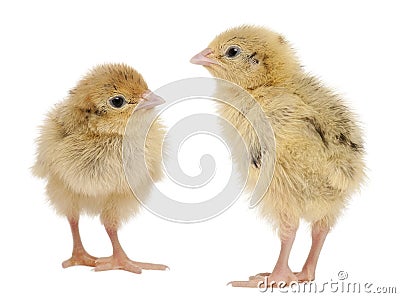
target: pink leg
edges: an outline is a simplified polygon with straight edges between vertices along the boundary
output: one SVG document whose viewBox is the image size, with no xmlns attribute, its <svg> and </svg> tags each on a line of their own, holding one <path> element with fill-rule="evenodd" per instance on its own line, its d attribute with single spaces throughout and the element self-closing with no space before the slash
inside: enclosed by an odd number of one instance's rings
<svg viewBox="0 0 400 298">
<path fill-rule="evenodd" d="M 273 273 L 262 273 L 255 276 L 250 277 L 249 281 L 235 281 L 228 283 L 234 287 L 266 287 L 261 284 L 268 283 L 268 286 L 276 287 L 281 283 L 288 285 L 293 281 L 297 281 L 297 277 L 295 275 L 289 267 L 288 262 L 289 256 L 295 239 L 296 233 L 297 228 L 292 228 L 283 236 L 281 236 L 281 248 L 279 256 L 276 264 L 272 272 Z"/>
<path fill-rule="evenodd" d="M 317 223 L 315 223 L 312 228 L 312 245 L 307 259 L 302 269 L 302 271 L 296 274 L 300 282 L 301 281 L 311 281 L 315 279 L 315 274 L 316 268 L 320 253 L 322 249 L 325 240 L 330 229 L 327 227 L 322 227 Z"/>
<path fill-rule="evenodd" d="M 288 235 L 282 237 L 281 242 L 281 250 L 276 264 L 272 272 L 268 277 L 268 281 L 269 285 L 275 284 L 276 287 L 280 283 L 284 283 L 287 285 L 293 281 L 297 281 L 297 278 L 289 267 L 288 262 L 290 254 L 295 239 L 296 233 L 296 229 L 289 231 Z"/>
<path fill-rule="evenodd" d="M 119 269 L 139 274 L 142 272 L 142 269 L 147 270 L 165 270 L 169 268 L 164 265 L 159 264 L 145 263 L 137 262 L 130 260 L 122 248 L 119 241 L 116 229 L 105 227 L 111 241 L 113 249 L 113 255 L 109 257 L 103 258 L 99 258 L 96 263 L 95 271 L 102 271 Z"/>
<path fill-rule="evenodd" d="M 68 218 L 72 234 L 73 240 L 73 250 L 71 258 L 63 262 L 62 265 L 63 268 L 67 268 L 72 266 L 81 265 L 94 267 L 95 265 L 96 258 L 87 253 L 83 246 L 80 235 L 79 230 L 79 221 L 80 220 L 76 219 Z"/>
</svg>

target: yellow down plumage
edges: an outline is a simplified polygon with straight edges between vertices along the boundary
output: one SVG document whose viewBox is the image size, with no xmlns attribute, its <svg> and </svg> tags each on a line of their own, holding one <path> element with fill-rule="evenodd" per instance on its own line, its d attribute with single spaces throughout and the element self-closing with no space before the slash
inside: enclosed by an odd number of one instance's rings
<svg viewBox="0 0 400 298">
<path fill-rule="evenodd" d="M 273 129 L 276 142 L 276 162 L 271 184 L 258 207 L 262 215 L 271 220 L 280 233 L 284 258 L 279 260 L 272 274 L 272 278 L 279 278 L 285 281 L 314 279 L 316 263 L 323 240 L 330 229 L 334 224 L 354 191 L 358 190 L 364 178 L 364 147 L 361 132 L 355 116 L 342 99 L 319 80 L 303 70 L 291 47 L 284 37 L 265 28 L 253 26 L 241 26 L 226 31 L 217 36 L 204 51 L 192 58 L 193 63 L 204 65 L 213 76 L 233 82 L 249 92 L 261 107 L 266 114 L 253 117 L 267 117 Z M 252 130 L 249 122 L 244 120 L 246 107 L 242 107 L 240 98 L 231 97 L 231 101 L 239 110 L 235 110 L 226 105 L 220 105 L 220 114 L 235 126 L 244 137 L 250 151 L 250 180 L 258 179 L 259 162 L 269 162 L 263 156 L 256 134 L 247 133 Z M 302 272 L 295 276 L 288 267 L 287 260 L 300 219 L 304 219 L 313 225 L 313 247 Z M 250 120 L 256 123 L 262 119 L 255 118 Z M 253 279 L 245 285 L 255 285 Z M 248 185 L 254 185 L 255 181 L 250 181 Z M 258 183 L 263 183 L 263 176 Z"/>
<path fill-rule="evenodd" d="M 128 184 L 123 167 L 122 155 L 123 139 L 128 120 L 132 117 L 134 130 L 133 134 L 142 135 L 150 127 L 145 149 L 140 147 L 142 143 L 134 138 L 128 141 L 139 150 L 145 150 L 148 168 L 139 165 L 134 167 L 136 173 L 129 173 L 135 177 L 133 188 L 144 194 L 150 191 L 152 185 L 150 179 L 145 179 L 148 169 L 152 178 L 157 181 L 161 176 L 161 144 L 163 132 L 161 124 L 157 122 L 151 123 L 153 111 L 144 109 L 133 110 L 144 101 L 151 102 L 152 99 L 143 96 L 149 93 L 147 84 L 136 70 L 124 64 L 107 64 L 93 68 L 70 92 L 69 96 L 55 107 L 47 116 L 38 139 L 37 159 L 32 171 L 35 175 L 47 180 L 47 195 L 51 204 L 59 214 L 67 217 L 71 225 L 74 243 L 72 258 L 64 262 L 62 266 L 82 265 L 95 266 L 96 270 L 123 269 L 138 273 L 147 267 L 133 263 L 126 256 L 119 244 L 116 233 L 121 224 L 134 215 L 138 211 L 140 204 Z M 114 250 L 113 258 L 107 260 L 94 258 L 85 252 L 80 239 L 78 225 L 80 214 L 100 215 L 101 220 L 110 236 Z M 153 100 L 161 100 L 153 94 Z M 117 106 L 113 106 L 112 100 L 116 100 Z"/>
</svg>

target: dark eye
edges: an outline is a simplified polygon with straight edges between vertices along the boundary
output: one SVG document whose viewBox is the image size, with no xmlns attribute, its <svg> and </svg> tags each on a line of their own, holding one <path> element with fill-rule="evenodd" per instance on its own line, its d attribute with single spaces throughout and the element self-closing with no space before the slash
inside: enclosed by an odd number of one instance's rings
<svg viewBox="0 0 400 298">
<path fill-rule="evenodd" d="M 109 100 L 110 105 L 115 108 L 120 108 L 126 104 L 127 103 L 124 97 L 120 95 L 113 97 L 110 99 Z"/>
<path fill-rule="evenodd" d="M 227 50 L 226 49 L 225 56 L 229 58 L 233 58 L 237 56 L 241 53 L 241 48 L 239 46 L 233 45 L 234 46 L 230 46 Z"/>
</svg>

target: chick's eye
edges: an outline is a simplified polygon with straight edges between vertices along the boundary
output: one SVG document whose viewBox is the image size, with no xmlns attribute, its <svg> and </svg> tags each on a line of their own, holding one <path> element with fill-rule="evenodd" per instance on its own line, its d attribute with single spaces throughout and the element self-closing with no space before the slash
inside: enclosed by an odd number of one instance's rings
<svg viewBox="0 0 400 298">
<path fill-rule="evenodd" d="M 226 50 L 225 55 L 226 57 L 231 58 L 237 57 L 241 52 L 241 48 L 240 47 L 235 45 L 236 46 L 231 46 Z"/>
<path fill-rule="evenodd" d="M 124 97 L 120 95 L 113 97 L 110 99 L 109 100 L 110 105 L 115 108 L 120 108 L 126 104 L 127 103 Z"/>
</svg>

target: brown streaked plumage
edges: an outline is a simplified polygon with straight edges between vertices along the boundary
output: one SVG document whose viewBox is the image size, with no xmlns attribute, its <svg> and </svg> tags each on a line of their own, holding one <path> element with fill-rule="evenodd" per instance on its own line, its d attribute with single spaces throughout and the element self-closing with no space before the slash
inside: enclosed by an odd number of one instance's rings
<svg viewBox="0 0 400 298">
<path fill-rule="evenodd" d="M 300 281 L 313 280 L 318 258 L 326 236 L 335 223 L 350 197 L 360 186 L 364 178 L 363 141 L 360 130 L 354 115 L 339 96 L 323 85 L 321 81 L 304 72 L 286 39 L 280 35 L 261 27 L 249 26 L 241 26 L 226 31 L 219 35 L 210 43 L 209 47 L 192 58 L 191 62 L 205 66 L 213 76 L 234 82 L 249 92 L 261 106 L 269 120 L 274 131 L 276 142 L 276 160 L 275 171 L 269 188 L 259 206 L 261 214 L 270 219 L 279 232 L 281 240 L 281 251 L 275 267 L 271 273 L 264 273 L 253 276 L 247 281 L 232 282 L 232 286 L 256 287 L 260 281 L 264 281 L 265 276 L 269 276 L 268 283 L 282 281 L 288 284 L 292 281 Z M 293 273 L 287 263 L 300 218 L 310 222 L 312 227 L 312 246 L 308 257 L 300 273 Z M 251 127 L 244 127 L 244 114 L 225 105 L 220 107 L 220 113 L 237 127 L 240 132 L 251 131 Z M 255 165 L 265 161 L 256 136 L 243 134 L 250 150 L 251 158 L 256 159 Z M 251 166 L 250 178 L 258 177 L 258 166 Z M 232 97 L 234 104 L 240 107 L 240 100 Z"/>
<path fill-rule="evenodd" d="M 147 84 L 136 70 L 124 64 L 105 64 L 94 68 L 71 90 L 69 96 L 49 113 L 42 127 L 38 142 L 37 159 L 32 171 L 35 175 L 47 180 L 47 193 L 50 203 L 58 213 L 68 218 L 73 236 L 73 250 L 71 258 L 62 263 L 64 268 L 76 265 L 94 266 L 96 271 L 119 269 L 139 273 L 144 269 L 166 270 L 165 265 L 135 262 L 129 259 L 118 241 L 117 231 L 121 224 L 138 211 L 139 203 L 127 183 L 122 162 L 122 144 L 126 126 L 130 116 L 135 122 L 135 130 L 139 133 L 151 126 L 146 144 L 146 158 L 152 178 L 156 180 L 161 177 L 161 152 L 162 126 L 156 121 L 151 127 L 152 113 L 149 109 L 164 102 L 161 98 L 148 91 Z M 113 256 L 106 258 L 96 258 L 87 253 L 82 244 L 78 226 L 79 218 L 82 213 L 99 215 L 111 240 L 113 248 Z M 145 192 L 150 190 L 151 185 L 139 177 L 145 176 L 146 168 L 136 167 L 137 183 L 132 187 L 141 188 Z"/>
</svg>

